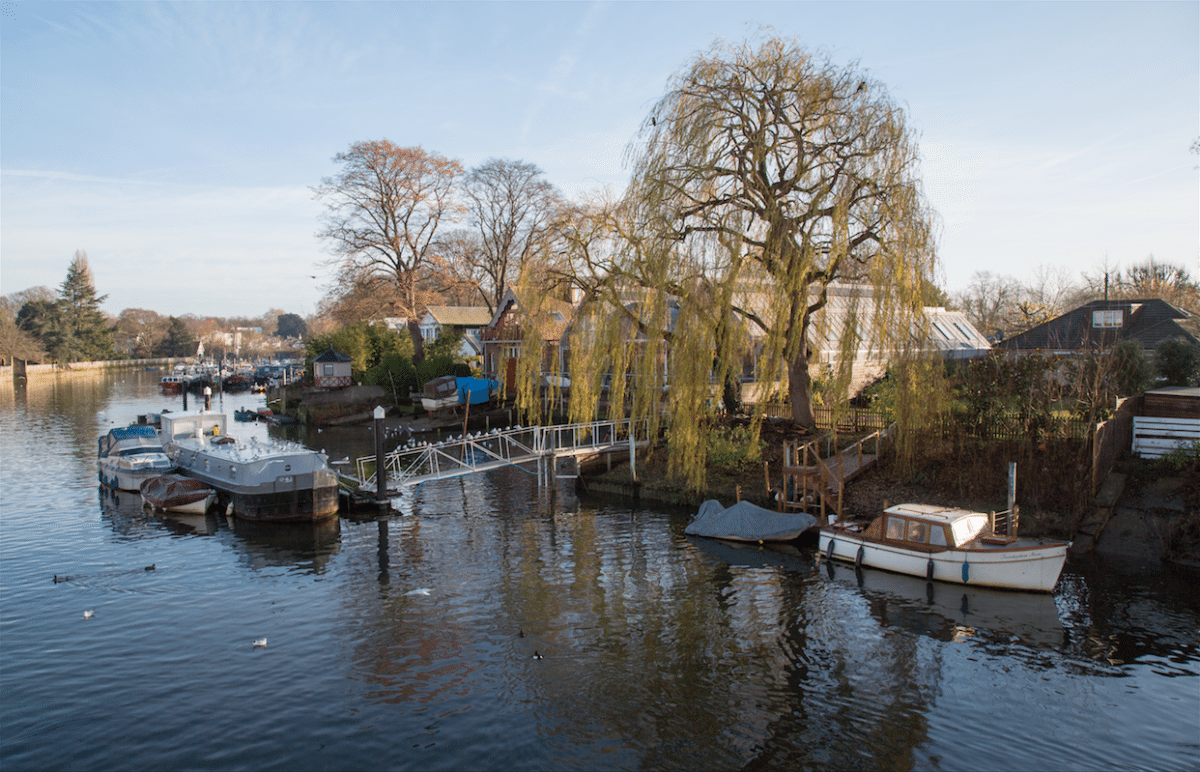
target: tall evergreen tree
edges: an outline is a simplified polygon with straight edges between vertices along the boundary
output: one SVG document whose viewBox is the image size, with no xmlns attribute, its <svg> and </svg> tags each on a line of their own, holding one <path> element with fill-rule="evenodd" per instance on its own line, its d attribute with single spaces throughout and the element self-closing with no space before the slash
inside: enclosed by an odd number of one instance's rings
<svg viewBox="0 0 1200 772">
<path fill-rule="evenodd" d="M 197 337 L 190 332 L 182 319 L 172 316 L 168 320 L 168 326 L 166 335 L 156 348 L 156 355 L 166 357 L 184 357 L 193 356 L 197 349 Z"/>
<path fill-rule="evenodd" d="M 59 323 L 50 331 L 49 340 L 42 338 L 53 358 L 64 362 L 104 360 L 113 356 L 113 342 L 112 331 L 99 307 L 108 295 L 97 297 L 92 274 L 88 264 L 86 252 L 78 250 L 68 270 L 66 278 L 60 288 L 60 297 L 56 303 Z"/>
</svg>

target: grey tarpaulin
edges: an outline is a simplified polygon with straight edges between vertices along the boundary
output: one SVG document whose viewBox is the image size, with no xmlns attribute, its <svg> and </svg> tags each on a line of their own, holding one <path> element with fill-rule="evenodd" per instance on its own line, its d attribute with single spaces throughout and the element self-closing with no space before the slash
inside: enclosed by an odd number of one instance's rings
<svg viewBox="0 0 1200 772">
<path fill-rule="evenodd" d="M 697 514 L 685 529 L 685 534 L 741 541 L 784 541 L 797 538 L 803 532 L 818 525 L 816 518 L 806 513 L 781 513 L 766 509 L 745 500 L 725 509 L 717 500 L 708 500 L 701 505 Z"/>
</svg>

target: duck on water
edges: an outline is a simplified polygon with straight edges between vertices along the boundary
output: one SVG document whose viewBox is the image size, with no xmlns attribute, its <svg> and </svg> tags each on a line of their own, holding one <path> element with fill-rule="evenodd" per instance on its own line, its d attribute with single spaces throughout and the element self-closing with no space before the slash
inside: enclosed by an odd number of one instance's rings
<svg viewBox="0 0 1200 772">
<path fill-rule="evenodd" d="M 229 506 L 235 516 L 252 521 L 293 522 L 314 521 L 336 516 L 338 509 L 338 478 L 325 455 L 294 443 L 243 441 L 227 435 L 227 416 L 223 413 L 200 411 L 198 412 L 163 414 L 161 435 L 166 453 L 184 474 L 206 482 L 218 491 L 221 503 Z"/>
</svg>

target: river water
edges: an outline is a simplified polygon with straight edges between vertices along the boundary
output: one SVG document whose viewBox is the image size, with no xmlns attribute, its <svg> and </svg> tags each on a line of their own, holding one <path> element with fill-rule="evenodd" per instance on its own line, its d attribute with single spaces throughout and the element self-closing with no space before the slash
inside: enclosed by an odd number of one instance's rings
<svg viewBox="0 0 1200 772">
<path fill-rule="evenodd" d="M 552 502 L 532 475 L 516 470 L 424 485 L 384 522 L 341 518 L 321 527 L 255 527 L 221 518 L 170 518 L 143 513 L 134 495 L 105 496 L 96 485 L 96 437 L 142 413 L 180 406 L 159 394 L 157 372 L 134 371 L 0 388 L 0 765 L 5 769 L 1013 769 L 1194 769 L 1200 766 L 1200 604 L 1195 579 L 1152 566 L 1070 561 L 1053 596 L 988 593 L 821 564 L 810 550 L 743 548 L 684 536 L 687 514 L 577 496 L 565 486 Z M 299 439 L 336 457 L 368 453 L 373 441 L 369 427 L 307 432 Z M 227 412 L 263 401 L 249 395 L 224 397 L 214 406 Z M 265 426 L 231 424 L 231 432 L 266 434 Z"/>
</svg>

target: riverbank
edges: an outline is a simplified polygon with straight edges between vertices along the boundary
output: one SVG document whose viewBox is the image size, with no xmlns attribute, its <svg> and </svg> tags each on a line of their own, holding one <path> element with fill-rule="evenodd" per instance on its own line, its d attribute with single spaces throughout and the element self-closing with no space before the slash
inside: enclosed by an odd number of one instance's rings
<svg viewBox="0 0 1200 772">
<path fill-rule="evenodd" d="M 1139 464 L 1140 475 L 1114 475 L 1095 497 L 1087 495 L 1081 479 L 1063 480 L 1064 470 L 1074 469 L 1072 446 L 1050 447 L 1043 451 L 1037 469 L 1018 470 L 1017 502 L 1021 505 L 1020 528 L 1023 535 L 1073 540 L 1077 556 L 1091 552 L 1115 558 L 1167 562 L 1200 568 L 1200 482 L 1156 472 L 1152 464 Z M 906 502 L 958 507 L 985 512 L 1007 508 L 1006 448 L 998 444 L 995 448 L 974 451 L 971 455 L 935 452 L 923 461 L 915 474 L 903 472 L 890 452 L 878 464 L 845 485 L 844 519 L 873 519 L 889 505 Z M 707 486 L 698 493 L 668 475 L 665 448 L 638 454 L 635 480 L 625 458 L 617 458 L 612 470 L 597 465 L 578 482 L 580 491 L 635 499 L 642 502 L 694 509 L 711 497 L 728 505 L 741 498 L 774 510 L 767 486 L 776 484 L 782 465 L 784 439 L 809 439 L 799 434 L 764 431 L 763 462 L 733 470 L 710 469 Z"/>
<path fill-rule="evenodd" d="M 12 388 L 17 381 L 23 377 L 30 382 L 49 378 L 83 376 L 95 376 L 109 371 L 120 370 L 158 368 L 171 368 L 177 363 L 187 361 L 179 358 L 160 358 L 156 359 L 113 360 L 90 362 L 35 364 L 0 365 L 0 388 Z"/>
</svg>

